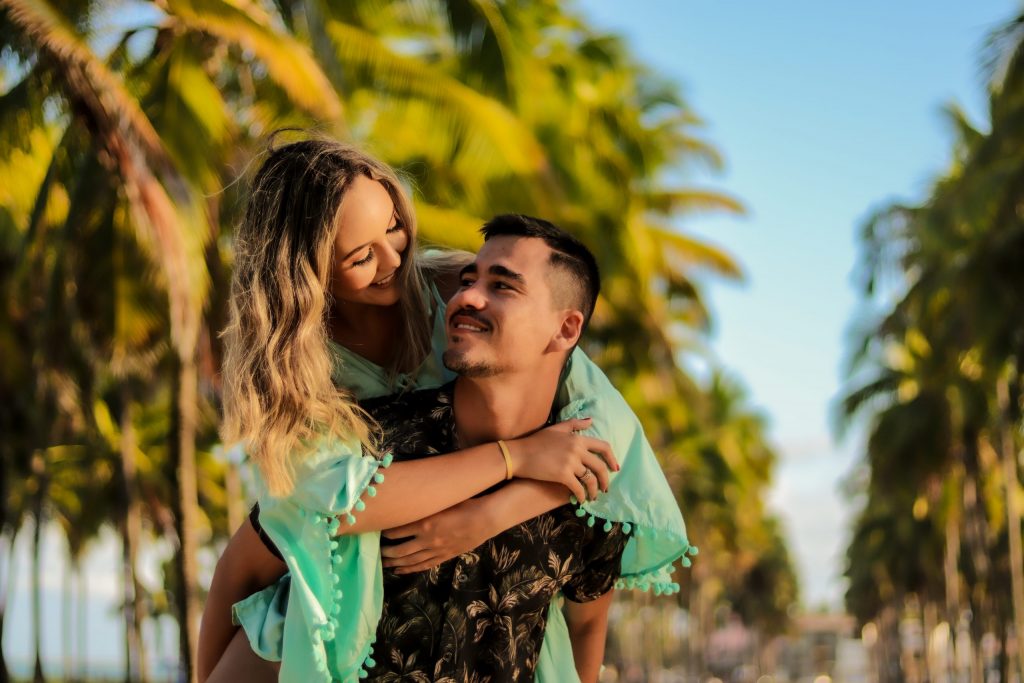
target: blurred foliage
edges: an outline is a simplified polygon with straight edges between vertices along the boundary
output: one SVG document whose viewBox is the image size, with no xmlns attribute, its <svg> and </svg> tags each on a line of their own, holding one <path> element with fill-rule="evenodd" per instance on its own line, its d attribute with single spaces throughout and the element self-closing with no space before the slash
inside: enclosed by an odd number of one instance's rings
<svg viewBox="0 0 1024 683">
<path fill-rule="evenodd" d="M 196 554 L 219 547 L 237 522 L 236 465 L 215 457 L 221 330 L 224 325 L 233 228 L 239 217 L 249 173 L 259 162 L 268 133 L 285 126 L 310 129 L 355 142 L 401 170 L 413 188 L 423 241 L 474 249 L 483 218 L 510 210 L 545 216 L 576 234 L 596 251 L 606 283 L 586 346 L 640 415 L 683 507 L 693 539 L 703 551 L 679 599 L 695 616 L 693 638 L 707 638 L 716 607 L 730 603 L 749 625 L 769 635 L 785 630 L 787 611 L 797 598 L 796 581 L 781 532 L 762 502 L 777 458 L 766 442 L 764 422 L 748 405 L 739 384 L 719 371 L 703 385 L 684 372 L 679 361 L 712 324 L 701 284 L 706 275 L 739 279 L 742 269 L 729 254 L 678 229 L 681 218 L 704 211 L 743 212 L 737 199 L 683 183 L 695 172 L 720 169 L 721 155 L 701 135 L 702 123 L 675 86 L 638 61 L 621 39 L 594 30 L 580 14 L 553 0 L 510 3 L 493 0 L 302 1 L 184 0 L 0 0 L 0 344 L 5 362 L 0 370 L 1 533 L 10 540 L 28 519 L 59 522 L 77 559 L 105 524 L 118 528 L 125 542 L 126 629 L 139 629 L 130 613 L 141 600 L 158 612 L 173 607 L 183 624 L 195 616 Z M 141 586 L 134 572 L 138 545 L 156 537 L 169 540 L 183 560 L 167 564 L 166 586 Z M 145 676 L 142 650 L 127 653 L 132 675 Z"/>
<path fill-rule="evenodd" d="M 853 488 L 864 504 L 848 551 L 848 609 L 863 622 L 877 621 L 881 637 L 898 642 L 898 617 L 910 612 L 917 616 L 932 610 L 955 631 L 967 623 L 976 650 L 964 654 L 979 672 L 981 635 L 990 633 L 1005 643 L 1011 625 L 1024 634 L 1024 567 L 1021 560 L 1021 467 L 1024 373 L 1024 211 L 1024 21 L 1023 14 L 992 33 L 984 54 L 990 71 L 988 130 L 979 129 L 955 106 L 946 111 L 955 139 L 951 168 L 935 181 L 926 200 L 919 205 L 894 204 L 880 209 L 863 225 L 860 279 L 865 302 L 861 333 L 851 354 L 850 385 L 841 407 L 846 425 L 863 419 L 868 433 L 864 461 Z M 900 677 L 899 648 L 888 648 L 889 671 Z M 1012 677 L 1005 654 L 1000 663 L 1003 678 Z"/>
</svg>

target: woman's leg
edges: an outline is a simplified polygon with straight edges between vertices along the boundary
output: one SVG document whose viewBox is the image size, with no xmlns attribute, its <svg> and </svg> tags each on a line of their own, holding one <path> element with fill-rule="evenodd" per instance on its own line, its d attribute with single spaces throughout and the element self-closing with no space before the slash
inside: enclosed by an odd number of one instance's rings
<svg viewBox="0 0 1024 683">
<path fill-rule="evenodd" d="M 241 680 L 250 683 L 276 683 L 280 666 L 279 662 L 270 662 L 261 658 L 253 652 L 243 629 L 239 629 L 208 679 L 206 683 L 236 683 Z"/>
</svg>

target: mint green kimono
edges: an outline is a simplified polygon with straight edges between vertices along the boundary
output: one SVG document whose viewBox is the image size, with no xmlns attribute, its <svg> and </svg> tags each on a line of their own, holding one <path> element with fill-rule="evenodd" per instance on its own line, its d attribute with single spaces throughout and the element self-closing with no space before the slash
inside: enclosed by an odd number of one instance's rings
<svg viewBox="0 0 1024 683">
<path fill-rule="evenodd" d="M 352 683 L 366 676 L 366 669 L 375 665 L 372 648 L 383 599 L 379 532 L 336 536 L 338 528 L 365 507 L 364 498 L 376 495 L 375 485 L 384 481 L 391 455 L 378 460 L 363 455 L 359 443 L 323 443 L 297 470 L 295 490 L 285 498 L 274 498 L 259 490 L 260 522 L 283 556 L 290 572 L 273 585 L 234 605 L 234 621 L 243 627 L 255 652 L 264 659 L 281 662 L 280 681 Z M 689 545 L 680 510 L 636 416 L 599 368 L 578 348 L 572 354 L 557 397 L 560 420 L 589 417 L 594 421 L 586 433 L 609 442 L 622 468 L 611 476 L 609 491 L 596 501 L 577 504 L 577 515 L 609 529 L 612 522 L 621 522 L 629 538 L 622 559 L 622 572 L 615 588 L 632 588 L 665 594 L 679 591 L 671 576 L 675 562 L 687 567 L 697 548 Z M 437 387 L 453 378 L 440 361 L 446 343 L 444 303 L 434 289 L 433 351 L 418 371 L 390 382 L 384 369 L 339 346 L 332 346 L 336 356 L 335 382 L 350 387 L 359 399 L 391 394 L 400 389 Z M 552 603 L 535 679 L 544 683 L 578 683 L 566 622 L 558 606 Z"/>
</svg>

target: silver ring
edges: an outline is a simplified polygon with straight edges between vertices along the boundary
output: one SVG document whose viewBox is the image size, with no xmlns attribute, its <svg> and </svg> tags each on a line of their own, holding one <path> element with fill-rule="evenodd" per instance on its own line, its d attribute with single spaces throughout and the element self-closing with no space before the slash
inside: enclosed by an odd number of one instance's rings
<svg viewBox="0 0 1024 683">
<path fill-rule="evenodd" d="M 581 475 L 577 477 L 580 481 L 586 481 L 589 477 L 593 476 L 593 472 L 589 468 L 585 468 L 585 472 Z"/>
</svg>

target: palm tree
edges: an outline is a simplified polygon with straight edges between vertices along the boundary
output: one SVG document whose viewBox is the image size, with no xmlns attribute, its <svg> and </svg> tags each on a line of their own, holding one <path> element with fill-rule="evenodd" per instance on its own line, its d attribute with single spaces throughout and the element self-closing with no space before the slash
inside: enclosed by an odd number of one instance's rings
<svg viewBox="0 0 1024 683">
<path fill-rule="evenodd" d="M 892 309 L 864 339 L 860 358 L 883 371 L 848 394 L 847 407 L 869 406 L 879 411 L 869 449 L 871 480 L 895 482 L 918 494 L 922 506 L 938 503 L 945 520 L 944 584 L 948 618 L 954 626 L 961 600 L 960 583 L 967 583 L 967 599 L 977 614 L 972 623 L 976 639 L 986 627 L 1001 633 L 1002 606 L 984 595 L 998 591 L 1005 567 L 1011 595 L 1012 617 L 1018 632 L 1024 632 L 1024 564 L 1021 554 L 1021 518 L 1015 500 L 1020 489 L 1019 466 L 1022 378 L 1019 367 L 1024 344 L 1020 299 L 1013 294 L 1022 285 L 1019 264 L 1024 256 L 1024 226 L 1017 211 L 1024 168 L 1022 155 L 1021 36 L 1022 17 L 1018 16 L 992 35 L 989 60 L 993 67 L 989 112 L 991 129 L 985 133 L 972 126 L 960 111 L 951 107 L 949 113 L 957 138 L 953 167 L 935 183 L 928 201 L 917 207 L 893 206 L 882 211 L 865 229 L 865 294 L 876 298 L 876 285 L 891 272 L 906 278 L 906 287 L 884 295 L 895 301 Z M 911 433 L 916 429 L 921 440 L 906 453 L 914 458 L 911 481 L 895 479 L 894 468 L 870 450 L 885 447 L 884 425 L 891 431 Z M 1001 488 L 1005 519 L 991 514 L 993 485 Z M 931 412 L 918 410 L 925 401 L 935 406 Z M 961 560 L 961 537 L 965 543 L 966 566 Z"/>
</svg>

